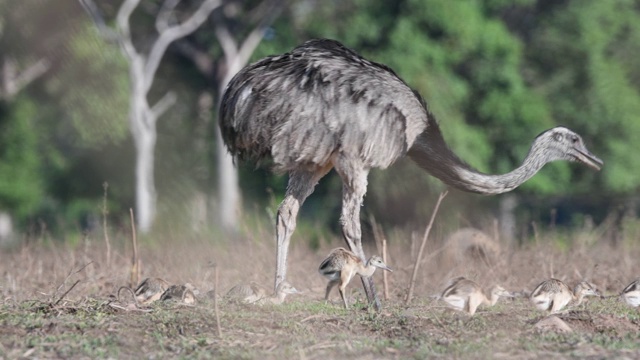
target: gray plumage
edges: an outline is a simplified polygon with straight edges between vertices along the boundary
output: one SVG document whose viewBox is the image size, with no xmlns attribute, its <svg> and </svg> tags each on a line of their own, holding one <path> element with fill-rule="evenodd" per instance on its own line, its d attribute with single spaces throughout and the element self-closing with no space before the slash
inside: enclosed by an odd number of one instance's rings
<svg viewBox="0 0 640 360">
<path fill-rule="evenodd" d="M 283 55 L 267 57 L 244 68 L 228 84 L 220 105 L 219 123 L 223 139 L 232 155 L 259 161 L 269 158 L 275 171 L 289 172 L 289 182 L 285 198 L 279 208 L 276 229 L 278 247 L 275 286 L 285 279 L 288 244 L 295 225 L 299 207 L 312 192 L 317 182 L 333 168 L 343 179 L 343 203 L 341 219 L 343 234 L 351 250 L 364 261 L 365 257 L 360 241 L 359 211 L 367 186 L 367 176 L 371 168 L 386 168 L 399 158 L 408 154 L 420 166 L 447 184 L 462 190 L 486 194 L 494 194 L 510 191 L 535 174 L 545 163 L 556 160 L 579 161 L 598 170 L 603 163 L 586 149 L 579 135 L 564 127 L 548 130 L 536 138 L 522 166 L 512 172 L 502 175 L 486 175 L 475 171 L 457 157 L 446 145 L 437 122 L 418 93 L 413 90 L 388 67 L 365 59 L 335 40 L 318 39 L 308 41 Z M 365 289 L 370 300 L 374 299 L 373 283 L 369 282 Z"/>
<path fill-rule="evenodd" d="M 419 97 L 388 67 L 366 60 L 337 42 L 329 40 L 312 40 L 284 55 L 268 57 L 243 69 L 229 83 L 223 99 L 220 115 L 223 138 L 229 149 L 235 155 L 257 159 L 272 158 L 275 168 L 281 171 L 297 170 L 306 163 L 310 168 L 326 165 L 337 150 L 369 167 L 387 167 L 406 152 L 415 139 L 426 127 L 425 109 Z"/>
</svg>

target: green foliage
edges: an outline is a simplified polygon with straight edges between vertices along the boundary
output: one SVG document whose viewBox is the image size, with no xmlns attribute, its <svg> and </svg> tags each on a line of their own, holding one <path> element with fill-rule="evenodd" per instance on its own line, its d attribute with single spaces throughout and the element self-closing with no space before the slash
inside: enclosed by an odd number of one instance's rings
<svg viewBox="0 0 640 360">
<path fill-rule="evenodd" d="M 554 116 L 558 121 L 578 130 L 587 138 L 589 143 L 595 143 L 594 151 L 606 159 L 606 167 L 601 176 L 603 188 L 610 192 L 628 192 L 637 189 L 640 184 L 640 173 L 636 170 L 640 165 L 640 160 L 632 149 L 632 145 L 640 132 L 640 85 L 636 60 L 640 52 L 640 26 L 637 20 L 639 10 L 633 1 L 620 0 L 603 2 L 599 1 L 571 2 L 544 17 L 542 26 L 535 31 L 532 43 L 529 49 L 532 68 L 536 70 L 533 84 L 548 100 Z M 592 181 L 592 177 L 584 177 L 576 189 L 586 189 Z"/>
<path fill-rule="evenodd" d="M 640 71 L 636 64 L 640 53 L 640 26 L 637 2 L 625 0 L 545 2 L 532 0 L 514 1 L 494 0 L 472 1 L 409 0 L 394 2 L 368 2 L 354 0 L 297 4 L 288 17 L 275 24 L 276 38 L 263 46 L 273 53 L 286 51 L 307 38 L 326 37 L 337 39 L 371 59 L 388 65 L 425 97 L 431 110 L 439 120 L 447 141 L 463 159 L 483 172 L 502 173 L 512 170 L 524 158 L 535 135 L 553 126 L 565 125 L 582 134 L 588 147 L 607 164 L 599 174 L 579 165 L 560 162 L 549 165 L 519 189 L 518 193 L 542 199 L 559 195 L 581 197 L 597 188 L 606 193 L 631 194 L 640 186 L 640 160 L 632 147 L 640 131 Z M 420 203 L 430 204 L 435 182 L 419 171 L 411 171 L 410 166 L 399 164 L 393 172 L 372 172 L 368 202 L 383 219 L 428 213 Z"/>
<path fill-rule="evenodd" d="M 129 84 L 127 63 L 116 46 L 105 42 L 99 35 L 92 24 L 86 21 L 81 31 L 76 32 L 71 38 L 68 47 L 71 55 L 57 74 L 48 84 L 50 93 L 60 98 L 60 106 L 65 116 L 69 118 L 75 137 L 78 146 L 87 147 L 98 147 L 107 144 L 122 141 L 128 134 L 128 122 L 127 118 L 129 99 Z"/>
<path fill-rule="evenodd" d="M 20 98 L 10 105 L 0 103 L 0 210 L 8 211 L 22 217 L 33 211 L 39 203 L 43 193 L 43 180 L 40 176 L 41 159 L 38 147 L 38 135 L 34 128 L 34 115 L 37 107 L 29 99 Z"/>
<path fill-rule="evenodd" d="M 291 1 L 253 55 L 252 60 L 287 51 L 309 38 L 335 38 L 371 59 L 388 65 L 425 97 L 450 146 L 466 161 L 483 172 L 502 173 L 512 170 L 524 158 L 535 135 L 555 125 L 565 125 L 582 134 L 588 147 L 607 163 L 600 174 L 575 164 L 562 163 L 550 164 L 516 192 L 542 206 L 558 196 L 595 198 L 596 190 L 622 198 L 634 195 L 640 185 L 640 160 L 634 148 L 640 129 L 640 66 L 640 26 L 637 0 L 595 1 L 490 0 L 468 1 L 422 0 L 377 1 L 359 0 Z M 133 150 L 128 142 L 128 66 L 116 46 L 102 40 L 88 19 L 62 24 L 61 16 L 55 16 L 51 39 L 40 34 L 50 26 L 37 23 L 21 25 L 32 12 L 35 19 L 49 18 L 47 11 L 34 11 L 37 2 L 0 2 L 0 33 L 0 62 L 12 57 L 21 67 L 45 57 L 53 63 L 51 71 L 30 90 L 4 106 L 0 124 L 3 128 L 0 158 L 0 207 L 26 216 L 43 207 L 51 208 L 56 216 L 75 217 L 87 212 L 101 195 L 101 184 L 106 178 L 113 186 L 115 208 L 129 208 L 132 172 L 121 171 L 124 157 Z M 211 153 L 212 131 L 199 131 L 210 126 L 196 123 L 192 99 L 182 94 L 206 86 L 208 82 L 171 50 L 161 66 L 166 77 L 156 82 L 159 88 L 170 87 L 176 91 L 176 77 L 184 84 L 178 105 L 171 111 L 179 115 L 160 124 L 158 173 L 172 175 L 161 177 L 158 190 L 181 199 L 188 197 L 175 190 L 193 179 L 197 168 L 197 186 L 214 186 Z M 395 225 L 418 219 L 421 224 L 430 213 L 435 193 L 442 189 L 440 183 L 406 161 L 395 165 L 392 171 L 372 171 L 366 207 L 382 222 Z M 244 165 L 239 172 L 245 199 L 257 199 L 261 204 L 248 206 L 261 212 L 270 200 L 277 205 L 286 187 L 286 177 Z M 334 174 L 321 182 L 300 213 L 313 220 L 309 230 L 313 232 L 315 224 L 338 223 L 341 183 Z M 258 21 L 249 14 L 258 1 L 248 1 L 227 19 L 240 40 Z M 150 15 L 141 10 L 132 26 L 143 48 L 145 36 L 156 36 Z M 222 52 L 213 31 L 206 29 L 192 34 L 215 60 Z M 467 195 L 457 206 L 471 213 L 475 203 L 487 207 L 491 201 Z M 214 63 L 212 79 L 223 64 Z M 116 9 L 104 6 L 106 13 Z"/>
</svg>

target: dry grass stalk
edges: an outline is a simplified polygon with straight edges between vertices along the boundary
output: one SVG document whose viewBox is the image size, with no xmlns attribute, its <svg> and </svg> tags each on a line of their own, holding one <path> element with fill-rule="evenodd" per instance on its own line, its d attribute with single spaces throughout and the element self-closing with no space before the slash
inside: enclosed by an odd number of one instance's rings
<svg viewBox="0 0 640 360">
<path fill-rule="evenodd" d="M 405 302 L 408 304 L 411 300 L 413 293 L 418 270 L 421 258 L 429 235 L 436 215 L 439 209 L 441 203 L 443 199 L 447 196 L 448 192 L 447 189 L 440 194 L 429 222 L 424 234 L 421 245 L 418 252 L 410 282 L 408 293 Z"/>
<path fill-rule="evenodd" d="M 220 322 L 220 320 L 218 302 L 218 298 L 217 294 L 219 287 L 219 273 L 217 264 L 214 264 L 215 281 L 214 285 L 213 294 L 214 307 L 216 322 L 217 329 L 217 333 L 219 338 L 222 338 L 222 332 Z"/>
<path fill-rule="evenodd" d="M 370 214 L 370 220 L 372 227 L 375 242 L 378 253 L 381 254 L 384 263 L 387 263 L 387 248 L 386 238 L 384 235 L 382 228 L 376 221 L 374 216 Z M 383 272 L 383 295 L 385 300 L 389 300 L 388 280 L 388 276 L 387 272 Z"/>
<path fill-rule="evenodd" d="M 385 300 L 389 300 L 388 281 L 388 276 L 387 272 L 383 272 L 383 291 Z M 382 241 L 382 252 L 383 262 L 387 263 L 387 240 L 383 236 Z"/>
<path fill-rule="evenodd" d="M 132 239 L 133 253 L 130 274 L 130 287 L 133 288 L 138 284 L 140 275 L 140 271 L 138 253 L 137 241 L 135 223 L 134 214 L 132 209 L 130 207 L 130 213 L 132 232 Z"/>
<path fill-rule="evenodd" d="M 56 292 L 60 290 L 66 282 L 71 276 L 76 274 L 80 272 L 86 268 L 88 266 L 92 264 L 92 262 L 89 262 L 76 271 L 75 272 L 71 271 L 69 272 L 63 281 L 58 287 Z M 63 293 L 55 303 L 51 304 L 51 307 L 54 307 L 58 305 L 73 289 L 80 281 L 81 280 L 77 280 L 68 290 Z"/>
<path fill-rule="evenodd" d="M 109 268 L 111 263 L 111 250 L 110 241 L 107 228 L 107 221 L 108 211 L 107 204 L 108 186 L 108 182 L 103 183 L 104 192 L 102 212 L 103 218 L 103 233 L 106 246 L 106 260 L 107 268 Z"/>
<path fill-rule="evenodd" d="M 52 307 L 54 307 L 58 305 L 66 296 L 80 281 L 81 280 L 77 280 L 68 290 L 64 292 L 56 302 L 52 304 Z"/>
</svg>

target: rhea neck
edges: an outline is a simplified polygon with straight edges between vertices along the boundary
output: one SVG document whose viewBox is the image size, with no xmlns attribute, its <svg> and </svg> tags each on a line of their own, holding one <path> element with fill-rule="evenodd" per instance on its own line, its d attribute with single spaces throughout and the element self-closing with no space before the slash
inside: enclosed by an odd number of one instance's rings
<svg viewBox="0 0 640 360">
<path fill-rule="evenodd" d="M 285 288 L 283 283 L 281 283 L 279 287 L 276 290 L 275 294 L 269 298 L 269 302 L 276 304 L 280 304 L 284 302 L 286 297 L 288 293 Z"/>
<path fill-rule="evenodd" d="M 370 264 L 371 260 L 367 261 L 367 262 L 366 266 L 361 265 L 358 271 L 358 274 L 363 277 L 369 277 L 373 275 L 376 269 L 376 267 Z"/>
<path fill-rule="evenodd" d="M 435 120 L 430 120 L 427 129 L 418 136 L 409 150 L 408 155 L 421 167 L 448 185 L 464 191 L 490 195 L 508 192 L 516 188 L 537 173 L 548 162 L 544 155 L 544 149 L 535 141 L 528 154 L 521 165 L 511 172 L 500 175 L 491 175 L 482 173 L 472 168 L 451 151 L 446 144 L 438 126 Z"/>
<path fill-rule="evenodd" d="M 584 299 L 585 296 L 583 291 L 581 290 L 583 289 L 577 288 L 579 289 L 575 289 L 572 293 L 572 300 L 576 303 L 573 305 L 577 306 L 581 304 Z"/>
<path fill-rule="evenodd" d="M 281 291 L 279 292 L 277 292 L 274 297 L 270 298 L 270 302 L 277 305 L 282 303 L 284 302 L 287 295 L 285 292 Z"/>
<path fill-rule="evenodd" d="M 485 305 L 494 306 L 497 302 L 500 296 L 494 292 L 492 291 L 490 294 L 490 298 L 487 298 L 485 294 L 483 301 L 483 302 Z"/>
</svg>

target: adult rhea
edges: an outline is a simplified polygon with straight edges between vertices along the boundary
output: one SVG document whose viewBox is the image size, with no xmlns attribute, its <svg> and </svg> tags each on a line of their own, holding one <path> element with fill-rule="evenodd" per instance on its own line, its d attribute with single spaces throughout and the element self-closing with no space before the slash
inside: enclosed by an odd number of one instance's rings
<svg viewBox="0 0 640 360">
<path fill-rule="evenodd" d="M 371 168 L 386 168 L 399 158 L 407 155 L 428 172 L 450 186 L 466 191 L 484 194 L 498 194 L 512 190 L 534 175 L 547 162 L 558 160 L 577 161 L 598 170 L 604 163 L 588 151 L 579 135 L 564 127 L 558 127 L 545 131 L 536 138 L 522 165 L 513 171 L 502 175 L 487 175 L 478 172 L 459 159 L 446 145 L 434 116 L 430 113 L 424 100 L 388 67 L 365 59 L 335 40 L 319 39 L 308 41 L 283 55 L 267 57 L 242 69 L 228 84 L 221 102 L 219 123 L 225 144 L 232 155 L 255 160 L 271 159 L 275 171 L 290 173 L 285 197 L 278 210 L 276 223 L 277 257 L 275 286 L 285 280 L 287 255 L 290 238 L 295 228 L 298 211 L 305 199 L 312 193 L 317 182 L 333 168 L 343 180 L 343 192 L 341 220 L 343 235 L 350 249 L 366 262 L 361 243 L 360 210 L 367 186 L 367 177 Z M 372 282 L 363 280 L 368 298 L 379 308 Z"/>
</svg>

